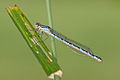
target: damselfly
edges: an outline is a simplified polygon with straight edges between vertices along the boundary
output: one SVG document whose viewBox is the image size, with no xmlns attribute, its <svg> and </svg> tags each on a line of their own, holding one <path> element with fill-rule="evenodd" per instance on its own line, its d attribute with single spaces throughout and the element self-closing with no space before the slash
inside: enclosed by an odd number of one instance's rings
<svg viewBox="0 0 120 80">
<path fill-rule="evenodd" d="M 79 53 L 82 52 L 82 53 L 87 55 L 90 56 L 90 57 L 95 59 L 100 62 L 101 61 L 103 60 L 99 57 L 93 54 L 92 50 L 89 48 L 75 41 L 68 38 L 60 33 L 59 33 L 48 26 L 42 25 L 40 23 L 36 23 L 35 28 L 35 29 L 39 34 L 44 33 L 45 33 L 57 39 L 65 44 L 74 50 Z"/>
</svg>

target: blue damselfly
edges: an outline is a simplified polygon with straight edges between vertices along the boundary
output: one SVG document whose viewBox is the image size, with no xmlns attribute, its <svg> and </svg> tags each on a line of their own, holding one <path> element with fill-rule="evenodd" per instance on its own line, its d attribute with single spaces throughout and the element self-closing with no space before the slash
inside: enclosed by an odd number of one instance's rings
<svg viewBox="0 0 120 80">
<path fill-rule="evenodd" d="M 82 52 L 82 53 L 87 55 L 91 57 L 92 58 L 96 59 L 96 60 L 100 62 L 103 60 L 101 58 L 93 54 L 92 50 L 89 48 L 75 41 L 70 39 L 58 32 L 54 30 L 48 26 L 42 25 L 40 23 L 36 23 L 35 28 L 35 30 L 39 33 L 37 34 L 45 33 L 57 39 L 65 44 L 74 50 L 79 53 Z"/>
</svg>

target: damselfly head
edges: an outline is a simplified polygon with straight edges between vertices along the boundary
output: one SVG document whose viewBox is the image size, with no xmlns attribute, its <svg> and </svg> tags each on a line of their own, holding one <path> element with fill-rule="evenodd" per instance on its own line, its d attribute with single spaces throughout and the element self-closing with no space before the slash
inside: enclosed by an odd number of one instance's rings
<svg viewBox="0 0 120 80">
<path fill-rule="evenodd" d="M 37 23 L 34 24 L 36 25 L 41 25 L 41 24 L 37 22 Z"/>
<path fill-rule="evenodd" d="M 38 27 L 45 28 L 49 28 L 49 26 L 46 26 L 39 23 L 36 23 L 35 26 Z"/>
<path fill-rule="evenodd" d="M 35 25 L 36 27 L 40 27 L 43 26 L 39 23 L 36 23 Z"/>
<path fill-rule="evenodd" d="M 36 23 L 35 26 L 35 30 L 37 31 L 50 32 L 50 27 L 45 25 L 39 24 L 41 23 Z"/>
<path fill-rule="evenodd" d="M 35 23 L 35 27 L 38 27 L 42 25 L 39 23 Z"/>
<path fill-rule="evenodd" d="M 40 30 L 41 32 L 42 28 L 42 25 L 40 23 L 36 23 L 35 26 L 35 30 L 38 31 Z"/>
</svg>

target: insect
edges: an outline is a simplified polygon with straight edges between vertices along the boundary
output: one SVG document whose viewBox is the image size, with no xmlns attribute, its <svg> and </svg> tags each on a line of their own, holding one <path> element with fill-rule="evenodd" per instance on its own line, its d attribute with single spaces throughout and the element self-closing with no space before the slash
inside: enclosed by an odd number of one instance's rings
<svg viewBox="0 0 120 80">
<path fill-rule="evenodd" d="M 90 57 L 95 59 L 100 62 L 103 60 L 99 57 L 93 54 L 92 50 L 89 48 L 75 41 L 70 39 L 58 32 L 54 30 L 48 26 L 43 25 L 39 23 L 36 23 L 35 25 L 35 29 L 39 34 L 44 33 L 45 33 L 55 38 L 68 46 L 74 50 L 78 53 L 82 52 L 84 54 L 90 56 Z"/>
</svg>

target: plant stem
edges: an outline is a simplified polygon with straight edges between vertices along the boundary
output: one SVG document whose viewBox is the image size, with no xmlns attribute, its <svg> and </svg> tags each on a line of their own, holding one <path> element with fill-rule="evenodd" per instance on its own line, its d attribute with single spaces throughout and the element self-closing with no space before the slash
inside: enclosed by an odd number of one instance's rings
<svg viewBox="0 0 120 80">
<path fill-rule="evenodd" d="M 51 0 L 46 0 L 46 5 L 48 18 L 48 23 L 51 28 L 53 28 L 53 22 L 52 15 L 51 4 Z M 52 51 L 52 55 L 55 61 L 57 62 L 56 51 L 55 45 L 55 41 L 53 37 L 51 37 L 51 43 Z M 54 76 L 54 80 L 61 80 L 61 78 L 59 76 L 55 75 Z"/>
<path fill-rule="evenodd" d="M 53 28 L 53 21 L 52 17 L 51 4 L 51 0 L 46 0 L 46 5 L 48 18 L 48 23 L 51 28 Z M 51 37 L 51 41 L 52 53 L 53 57 L 57 63 L 56 50 L 55 45 L 55 41 L 53 37 Z"/>
</svg>

